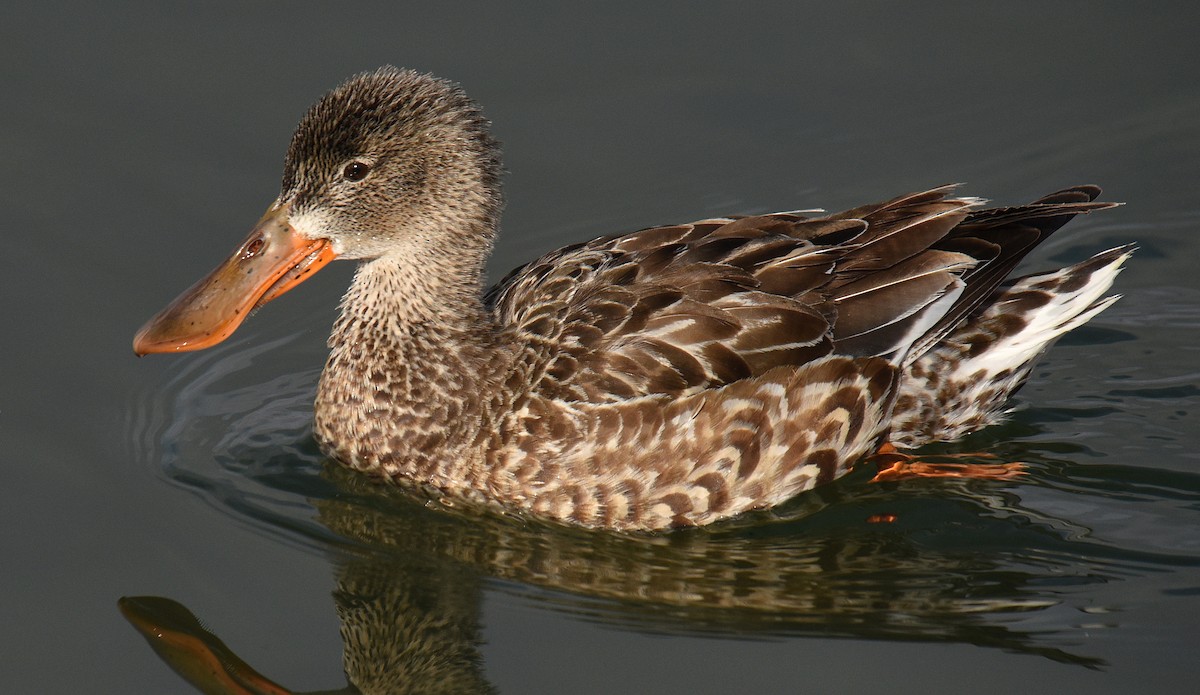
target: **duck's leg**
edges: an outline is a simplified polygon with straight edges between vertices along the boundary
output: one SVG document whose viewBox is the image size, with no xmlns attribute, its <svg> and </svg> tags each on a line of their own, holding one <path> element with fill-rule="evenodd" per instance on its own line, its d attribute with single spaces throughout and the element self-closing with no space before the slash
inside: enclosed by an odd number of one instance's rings
<svg viewBox="0 0 1200 695">
<path fill-rule="evenodd" d="M 1011 480 L 1025 474 L 1025 465 L 1019 462 L 1012 462 L 989 464 L 955 462 L 951 461 L 939 462 L 923 461 L 912 455 L 901 453 L 890 443 L 884 443 L 870 459 L 879 469 L 872 482 L 883 482 L 896 481 L 914 478 L 965 478 L 989 480 Z M 942 455 L 938 458 L 955 458 L 956 456 L 994 458 L 990 453 L 971 453 L 956 455 Z"/>
</svg>

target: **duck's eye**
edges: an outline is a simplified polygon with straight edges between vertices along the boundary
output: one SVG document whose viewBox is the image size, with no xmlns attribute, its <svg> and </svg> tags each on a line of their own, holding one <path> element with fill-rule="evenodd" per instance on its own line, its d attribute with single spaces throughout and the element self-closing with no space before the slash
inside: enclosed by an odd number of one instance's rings
<svg viewBox="0 0 1200 695">
<path fill-rule="evenodd" d="M 364 162 L 358 161 L 352 161 L 345 166 L 342 173 L 344 179 L 352 182 L 361 181 L 366 177 L 370 170 L 370 165 Z"/>
</svg>

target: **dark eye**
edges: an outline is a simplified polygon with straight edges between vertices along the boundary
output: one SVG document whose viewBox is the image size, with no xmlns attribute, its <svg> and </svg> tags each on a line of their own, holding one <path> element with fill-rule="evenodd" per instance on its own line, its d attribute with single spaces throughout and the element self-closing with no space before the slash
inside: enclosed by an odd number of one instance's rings
<svg viewBox="0 0 1200 695">
<path fill-rule="evenodd" d="M 352 161 L 345 166 L 342 173 L 344 179 L 352 182 L 361 181 L 366 177 L 370 170 L 370 165 L 364 162 L 358 161 Z"/>
</svg>

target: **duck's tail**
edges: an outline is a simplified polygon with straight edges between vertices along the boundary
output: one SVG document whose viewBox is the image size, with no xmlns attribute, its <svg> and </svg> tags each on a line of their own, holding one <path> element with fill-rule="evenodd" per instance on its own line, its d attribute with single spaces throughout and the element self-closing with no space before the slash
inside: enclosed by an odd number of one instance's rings
<svg viewBox="0 0 1200 695">
<path fill-rule="evenodd" d="M 1132 244 L 1104 251 L 1083 262 L 1056 271 L 1018 278 L 996 289 L 984 304 L 986 308 L 966 320 L 909 366 L 902 378 L 892 420 L 891 442 L 902 447 L 915 447 L 934 441 L 950 441 L 1004 418 L 1006 400 L 1022 386 L 1036 360 L 1057 338 L 1088 321 L 1116 301 L 1120 295 L 1105 296 L 1123 265 L 1136 248 Z"/>
</svg>

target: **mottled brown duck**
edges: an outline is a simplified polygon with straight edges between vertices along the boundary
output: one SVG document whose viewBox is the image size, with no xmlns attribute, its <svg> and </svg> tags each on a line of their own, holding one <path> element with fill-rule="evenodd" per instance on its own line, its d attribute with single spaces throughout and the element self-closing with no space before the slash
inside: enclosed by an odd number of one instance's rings
<svg viewBox="0 0 1200 695">
<path fill-rule="evenodd" d="M 315 437 L 328 455 L 366 474 L 573 524 L 629 531 L 699 525 L 774 505 L 841 475 L 885 443 L 905 447 L 954 439 L 1003 418 L 1008 398 L 1028 377 L 1032 363 L 1057 337 L 1089 320 L 1117 298 L 1106 294 L 1133 247 L 1114 248 L 1065 269 L 1009 280 L 1022 256 L 1075 215 L 1108 207 L 1094 186 L 1069 187 L 1027 205 L 985 209 L 946 186 L 830 215 L 776 214 L 708 219 L 601 238 L 554 251 L 516 270 L 485 294 L 483 269 L 496 235 L 501 208 L 499 149 L 479 108 L 456 85 L 416 72 L 386 67 L 351 79 L 318 100 L 300 122 L 287 152 L 280 194 L 234 255 L 142 327 L 133 344 L 137 354 L 203 349 L 228 337 L 251 310 L 285 293 L 335 257 L 360 261 L 332 332 L 315 406 Z"/>
</svg>

